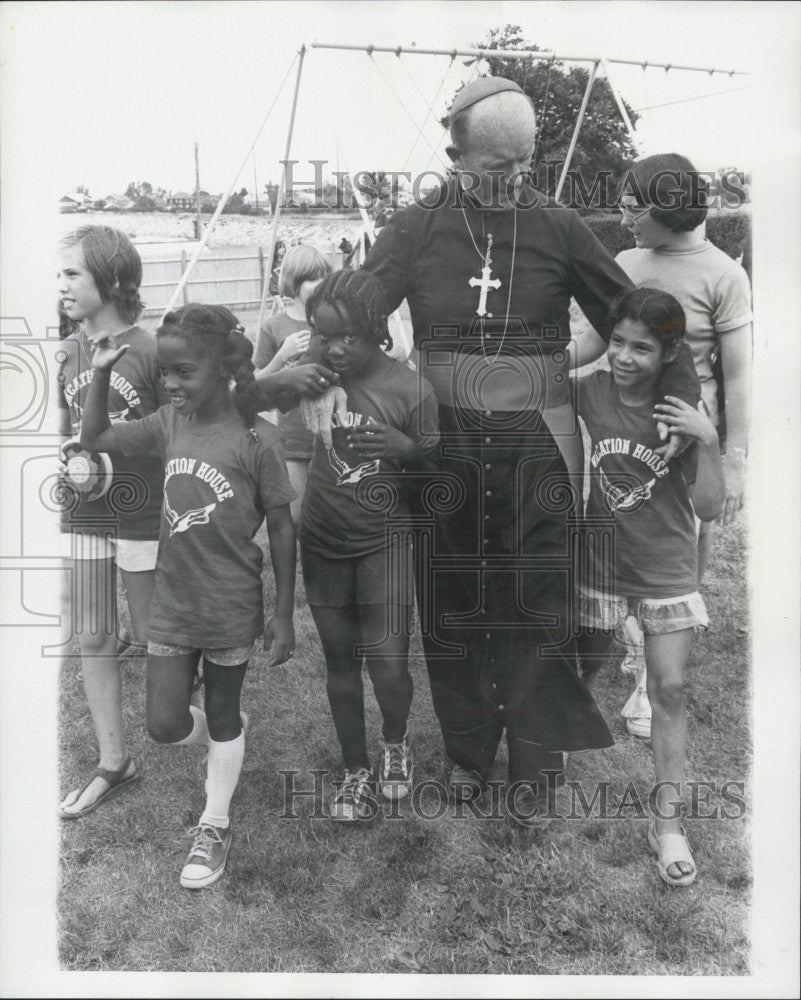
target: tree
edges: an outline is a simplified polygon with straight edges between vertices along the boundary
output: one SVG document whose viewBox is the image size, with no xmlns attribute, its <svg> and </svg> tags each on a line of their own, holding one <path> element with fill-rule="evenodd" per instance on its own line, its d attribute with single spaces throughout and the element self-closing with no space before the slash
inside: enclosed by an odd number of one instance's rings
<svg viewBox="0 0 801 1000">
<path fill-rule="evenodd" d="M 157 205 L 154 196 L 154 190 L 152 185 L 148 182 L 132 182 L 128 184 L 124 194 L 134 202 L 133 206 L 131 210 L 135 212 L 147 212 L 156 211 Z"/>
<path fill-rule="evenodd" d="M 517 60 L 489 56 L 487 60 L 491 76 L 501 76 L 515 81 L 532 100 L 537 118 L 537 139 L 532 165 L 538 188 L 552 195 L 566 155 L 589 77 L 589 70 L 579 67 L 567 69 L 561 61 Z M 636 157 L 636 150 L 630 139 L 607 80 L 596 76 L 570 168 L 572 174 L 579 174 L 586 190 L 591 192 L 596 178 L 603 170 L 610 175 L 609 192 Z M 539 52 L 546 51 L 524 39 L 520 26 L 507 25 L 490 31 L 486 39 L 474 46 L 485 50 L 500 49 Z M 624 100 L 631 123 L 635 124 L 639 116 Z M 578 194 L 578 183 L 574 183 L 561 199 L 570 201 L 571 190 Z"/>
<path fill-rule="evenodd" d="M 237 192 L 231 195 L 226 202 L 221 214 L 237 214 L 248 215 L 252 213 L 253 209 L 250 203 L 246 201 L 248 194 L 247 188 L 243 187 Z"/>
<path fill-rule="evenodd" d="M 153 186 L 148 182 L 135 182 L 131 181 L 128 185 L 125 191 L 125 195 L 136 202 L 139 198 L 146 197 L 152 197 L 153 193 Z"/>
</svg>

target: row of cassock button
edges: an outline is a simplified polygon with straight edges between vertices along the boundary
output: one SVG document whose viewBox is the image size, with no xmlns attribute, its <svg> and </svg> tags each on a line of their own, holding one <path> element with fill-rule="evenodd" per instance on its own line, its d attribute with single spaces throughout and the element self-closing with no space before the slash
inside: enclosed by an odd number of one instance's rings
<svg viewBox="0 0 801 1000">
<path fill-rule="evenodd" d="M 482 576 L 482 614 L 485 614 L 484 603 L 484 596 L 486 592 L 486 582 Z M 487 511 L 489 506 L 485 501 L 485 511 L 483 518 L 485 524 L 491 520 L 491 516 Z M 492 445 L 492 440 L 491 435 L 483 438 L 484 445 Z M 486 489 L 484 494 L 486 498 L 491 500 L 493 493 L 491 489 Z M 492 468 L 492 464 L 487 462 L 483 464 L 484 471 L 489 472 Z M 497 682 L 492 682 L 492 688 L 496 698 L 498 687 Z M 490 544 L 488 538 L 483 537 L 483 545 L 485 549 Z M 492 418 L 492 411 L 487 410 L 484 414 L 487 418 Z M 500 712 L 504 711 L 504 704 L 498 703 L 497 707 Z M 491 632 L 486 632 L 485 636 L 488 641 L 492 638 Z M 482 568 L 487 566 L 487 560 L 482 560 L 480 564 Z M 494 666 L 494 657 L 490 657 L 490 661 Z"/>
</svg>

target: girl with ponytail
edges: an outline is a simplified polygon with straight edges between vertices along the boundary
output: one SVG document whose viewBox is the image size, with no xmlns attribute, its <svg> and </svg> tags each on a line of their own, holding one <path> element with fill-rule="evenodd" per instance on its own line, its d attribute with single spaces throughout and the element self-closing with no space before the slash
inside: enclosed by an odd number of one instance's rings
<svg viewBox="0 0 801 1000">
<path fill-rule="evenodd" d="M 191 304 L 168 313 L 157 333 L 157 357 L 170 404 L 142 421 L 110 425 L 105 402 L 112 369 L 124 351 L 99 338 L 92 357 L 95 375 L 85 408 L 82 436 L 84 446 L 132 455 L 158 454 L 164 463 L 165 475 L 160 541 L 148 644 L 147 721 L 151 738 L 163 744 L 198 744 L 208 747 L 205 809 L 190 834 L 194 839 L 179 881 L 186 888 L 202 888 L 216 882 L 224 872 L 231 841 L 229 806 L 241 772 L 244 752 L 244 729 L 240 706 L 241 688 L 256 638 L 263 632 L 265 649 L 272 647 L 268 666 L 285 662 L 294 651 L 295 534 L 288 504 L 296 497 L 288 479 L 278 430 L 257 416 L 259 407 L 250 342 L 233 314 L 223 307 Z M 276 589 L 276 607 L 265 625 L 262 592 L 262 549 L 253 539 L 266 517 Z M 192 683 L 202 656 L 206 712 L 190 702 Z"/>
</svg>

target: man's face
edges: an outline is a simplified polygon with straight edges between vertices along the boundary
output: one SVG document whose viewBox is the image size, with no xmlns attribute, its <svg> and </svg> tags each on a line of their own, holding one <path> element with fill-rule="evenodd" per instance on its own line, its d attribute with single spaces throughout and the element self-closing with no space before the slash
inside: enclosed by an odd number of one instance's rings
<svg viewBox="0 0 801 1000">
<path fill-rule="evenodd" d="M 520 95 L 498 94 L 479 103 L 469 110 L 468 127 L 459 148 L 452 146 L 447 150 L 462 174 L 461 180 L 464 190 L 472 193 L 483 207 L 508 209 L 515 203 L 514 192 L 522 183 L 522 177 L 529 171 L 535 145 L 536 133 L 534 115 L 527 100 Z"/>
</svg>

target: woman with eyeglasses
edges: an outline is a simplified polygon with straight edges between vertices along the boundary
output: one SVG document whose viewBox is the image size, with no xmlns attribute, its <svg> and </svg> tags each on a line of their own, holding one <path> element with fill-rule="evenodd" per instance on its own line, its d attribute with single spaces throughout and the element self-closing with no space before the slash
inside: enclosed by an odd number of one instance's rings
<svg viewBox="0 0 801 1000">
<path fill-rule="evenodd" d="M 674 153 L 649 156 L 637 162 L 629 173 L 620 201 L 621 223 L 633 236 L 637 247 L 621 252 L 615 259 L 636 286 L 657 287 L 676 296 L 687 316 L 686 340 L 691 349 L 701 385 L 703 399 L 720 434 L 726 490 L 725 506 L 718 523 L 730 525 L 743 505 L 751 397 L 752 315 L 750 283 L 744 269 L 705 237 L 705 222 L 708 210 L 708 182 L 686 157 Z M 644 694 L 638 701 L 645 715 L 628 717 L 627 726 L 635 735 L 650 736 L 650 714 Z M 699 585 L 704 573 L 710 550 L 709 523 L 700 525 L 698 577 Z M 719 358 L 725 387 L 725 415 L 712 369 Z M 637 630 L 628 622 L 628 640 L 638 640 Z"/>
</svg>

